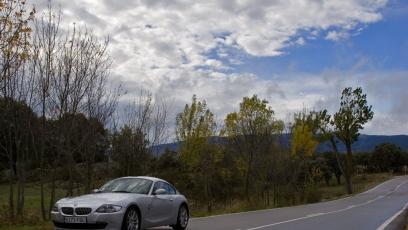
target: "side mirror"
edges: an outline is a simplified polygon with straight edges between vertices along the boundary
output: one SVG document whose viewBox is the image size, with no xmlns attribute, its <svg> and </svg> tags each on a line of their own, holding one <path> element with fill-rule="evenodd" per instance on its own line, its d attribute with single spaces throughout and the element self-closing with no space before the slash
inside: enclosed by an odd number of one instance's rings
<svg viewBox="0 0 408 230">
<path fill-rule="evenodd" d="M 158 189 L 154 191 L 153 194 L 154 195 L 162 195 L 167 193 L 168 192 L 164 189 Z"/>
</svg>

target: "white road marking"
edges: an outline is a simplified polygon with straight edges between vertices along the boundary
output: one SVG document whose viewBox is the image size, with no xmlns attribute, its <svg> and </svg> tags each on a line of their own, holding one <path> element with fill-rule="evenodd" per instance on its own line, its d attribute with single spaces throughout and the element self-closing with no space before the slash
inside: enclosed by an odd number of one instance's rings
<svg viewBox="0 0 408 230">
<path fill-rule="evenodd" d="M 313 218 L 319 216 L 337 213 L 341 212 L 355 208 L 364 206 L 381 199 L 393 193 L 398 190 L 401 186 L 407 182 L 408 181 L 403 181 L 397 186 L 392 190 L 383 195 L 378 196 L 375 198 L 371 200 L 366 201 L 366 202 L 355 205 L 351 205 L 345 208 L 328 212 L 323 213 L 319 213 L 319 215 L 315 214 L 308 215 L 306 216 L 288 220 L 274 223 L 266 225 L 256 227 L 247 229 L 245 230 L 255 230 L 269 227 L 292 222 L 305 219 Z"/>
<path fill-rule="evenodd" d="M 301 204 L 303 205 L 298 205 L 286 207 L 274 208 L 258 210 L 249 211 L 232 213 L 222 214 L 209 216 L 190 218 L 193 219 L 197 220 L 202 219 L 206 219 L 218 217 L 236 215 L 249 213 L 264 212 L 288 208 L 296 207 L 300 207 L 309 205 L 311 204 Z M 355 196 L 364 194 L 375 190 L 386 183 L 394 180 L 399 178 L 401 176 L 398 176 L 394 178 L 384 182 L 378 185 L 371 189 L 366 191 L 359 194 L 353 195 L 349 195 L 349 196 L 333 200 L 325 201 L 324 200 L 325 203 L 332 202 L 336 202 L 342 200 L 348 199 Z"/>
<path fill-rule="evenodd" d="M 396 213 L 391 217 L 388 219 L 381 225 L 376 229 L 378 230 L 383 230 L 396 218 L 403 212 L 408 208 L 408 201 L 403 207 L 403 208 Z"/>
<path fill-rule="evenodd" d="M 390 180 L 384 182 L 366 191 L 360 194 L 364 194 L 369 193 L 374 191 L 383 185 L 394 180 L 398 179 L 400 177 L 395 177 L 397 178 L 394 178 Z"/>
<path fill-rule="evenodd" d="M 313 217 L 317 216 L 324 215 L 324 213 L 313 213 L 315 214 L 310 214 L 306 216 L 308 217 Z"/>
</svg>

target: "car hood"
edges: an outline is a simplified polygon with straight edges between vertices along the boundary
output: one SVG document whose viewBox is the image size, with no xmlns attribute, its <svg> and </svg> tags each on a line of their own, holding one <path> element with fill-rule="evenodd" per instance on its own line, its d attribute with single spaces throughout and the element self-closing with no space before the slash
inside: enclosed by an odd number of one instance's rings
<svg viewBox="0 0 408 230">
<path fill-rule="evenodd" d="M 64 198 L 56 202 L 60 205 L 75 206 L 95 206 L 105 204 L 122 204 L 127 203 L 145 195 L 140 194 L 128 193 L 97 193 L 93 194 L 89 194 L 76 197 L 72 197 Z"/>
</svg>

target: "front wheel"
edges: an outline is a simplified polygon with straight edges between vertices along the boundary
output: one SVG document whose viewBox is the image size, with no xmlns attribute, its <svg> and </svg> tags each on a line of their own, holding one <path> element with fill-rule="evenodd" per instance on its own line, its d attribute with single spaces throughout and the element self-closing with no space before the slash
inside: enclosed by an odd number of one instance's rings
<svg viewBox="0 0 408 230">
<path fill-rule="evenodd" d="M 129 208 L 126 212 L 124 218 L 123 224 L 122 226 L 122 230 L 140 230 L 140 217 L 139 213 L 136 208 Z"/>
<path fill-rule="evenodd" d="M 187 207 L 184 203 L 179 209 L 177 221 L 177 224 L 171 227 L 175 230 L 183 230 L 187 228 L 188 223 L 189 219 L 189 215 Z"/>
</svg>

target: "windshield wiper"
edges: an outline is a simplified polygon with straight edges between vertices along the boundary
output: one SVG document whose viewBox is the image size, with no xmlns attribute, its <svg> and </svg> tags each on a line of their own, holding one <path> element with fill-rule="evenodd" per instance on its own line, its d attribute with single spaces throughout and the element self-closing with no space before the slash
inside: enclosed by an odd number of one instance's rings
<svg viewBox="0 0 408 230">
<path fill-rule="evenodd" d="M 116 191 L 111 191 L 114 193 L 131 193 L 131 192 L 123 190 L 120 190 Z"/>
</svg>

